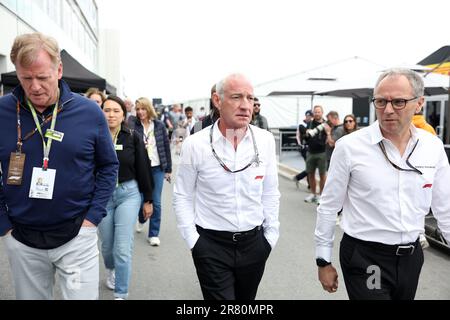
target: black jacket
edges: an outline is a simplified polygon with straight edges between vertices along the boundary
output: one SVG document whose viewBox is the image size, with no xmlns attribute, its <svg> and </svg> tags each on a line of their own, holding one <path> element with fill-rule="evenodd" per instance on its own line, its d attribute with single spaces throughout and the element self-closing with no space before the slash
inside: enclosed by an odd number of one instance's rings
<svg viewBox="0 0 450 320">
<path fill-rule="evenodd" d="M 119 160 L 119 167 L 118 182 L 121 183 L 135 179 L 138 183 L 140 192 L 144 194 L 144 201 L 152 201 L 152 195 L 154 184 L 153 178 L 151 172 L 151 163 L 148 156 L 142 139 L 136 131 L 123 127 L 119 133 L 117 138 L 116 149 L 117 156 Z"/>
</svg>

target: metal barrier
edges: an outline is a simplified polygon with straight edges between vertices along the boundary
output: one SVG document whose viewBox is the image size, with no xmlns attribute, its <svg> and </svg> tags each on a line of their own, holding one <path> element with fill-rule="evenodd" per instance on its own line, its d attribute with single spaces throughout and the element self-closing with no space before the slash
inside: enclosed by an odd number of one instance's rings
<svg viewBox="0 0 450 320">
<path fill-rule="evenodd" d="M 281 156 L 284 150 L 285 151 L 294 151 L 299 149 L 299 147 L 296 140 L 296 130 L 298 130 L 294 127 L 292 128 L 273 128 L 270 130 L 273 134 L 275 139 L 277 156 Z"/>
</svg>

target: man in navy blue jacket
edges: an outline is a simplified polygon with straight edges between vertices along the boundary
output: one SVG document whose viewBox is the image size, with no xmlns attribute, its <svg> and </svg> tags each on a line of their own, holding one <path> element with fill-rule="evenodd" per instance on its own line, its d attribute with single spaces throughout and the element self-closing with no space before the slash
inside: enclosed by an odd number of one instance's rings
<svg viewBox="0 0 450 320">
<path fill-rule="evenodd" d="M 11 60 L 15 66 L 20 84 L 12 93 L 0 98 L 0 160 L 2 169 L 0 191 L 0 236 L 4 236 L 4 242 L 8 253 L 17 299 L 52 299 L 55 271 L 59 275 L 63 299 L 98 299 L 99 261 L 97 245 L 97 226 L 106 214 L 106 205 L 114 189 L 117 180 L 118 162 L 105 117 L 93 101 L 72 92 L 66 83 L 61 80 L 63 71 L 58 44 L 55 40 L 40 33 L 20 35 L 15 39 L 11 52 Z"/>
</svg>

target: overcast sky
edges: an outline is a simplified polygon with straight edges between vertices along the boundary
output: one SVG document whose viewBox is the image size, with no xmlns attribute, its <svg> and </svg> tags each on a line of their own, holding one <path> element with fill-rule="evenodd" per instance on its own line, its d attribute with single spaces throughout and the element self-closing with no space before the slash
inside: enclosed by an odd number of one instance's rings
<svg viewBox="0 0 450 320">
<path fill-rule="evenodd" d="M 375 0 L 369 1 L 343 0 L 176 0 L 97 0 L 100 10 L 100 27 L 121 29 L 125 74 L 129 88 L 128 93 L 133 99 L 142 96 L 163 98 L 164 104 L 208 96 L 211 86 L 229 73 L 238 72 L 247 75 L 254 85 L 354 56 L 358 56 L 386 65 L 414 64 L 441 47 L 450 44 L 449 23 L 447 14 L 450 10 L 450 0 Z"/>
</svg>

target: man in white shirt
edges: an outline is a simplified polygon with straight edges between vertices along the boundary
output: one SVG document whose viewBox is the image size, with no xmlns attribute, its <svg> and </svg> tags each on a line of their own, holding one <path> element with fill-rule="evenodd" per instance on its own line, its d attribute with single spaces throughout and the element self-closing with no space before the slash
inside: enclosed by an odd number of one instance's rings
<svg viewBox="0 0 450 320">
<path fill-rule="evenodd" d="M 187 138 L 182 147 L 181 158 L 175 183 L 173 204 L 179 230 L 191 250 L 204 299 L 211 300 L 254 300 L 264 271 L 266 261 L 279 236 L 279 201 L 278 180 L 274 138 L 271 133 L 249 124 L 252 118 L 254 100 L 253 87 L 243 75 L 234 74 L 227 77 L 216 85 L 217 90 L 213 95 L 213 102 L 220 112 L 220 118 L 212 125 Z"/>
<path fill-rule="evenodd" d="M 195 125 L 196 121 L 197 122 L 193 116 L 193 108 L 189 106 L 185 108 L 185 120 L 183 121 L 183 125 L 186 129 L 187 131 L 187 135 L 190 135 L 191 130 L 192 130 Z"/>
<path fill-rule="evenodd" d="M 328 177 L 319 207 L 315 232 L 317 264 L 319 268 L 319 279 L 325 291 L 334 292 L 338 289 L 337 273 L 331 262 L 336 214 L 343 207 L 341 226 L 345 233 L 340 245 L 340 262 L 349 299 L 414 299 L 423 261 L 423 252 L 418 240 L 420 233 L 424 232 L 424 218 L 431 208 L 445 239 L 450 240 L 450 190 L 447 185 L 450 180 L 450 166 L 441 140 L 423 130 L 416 128 L 410 123 L 414 113 L 420 110 L 424 103 L 424 87 L 422 79 L 417 73 L 408 69 L 392 69 L 383 73 L 375 84 L 373 101 L 378 120 L 370 126 L 339 139 L 333 153 Z"/>
</svg>

